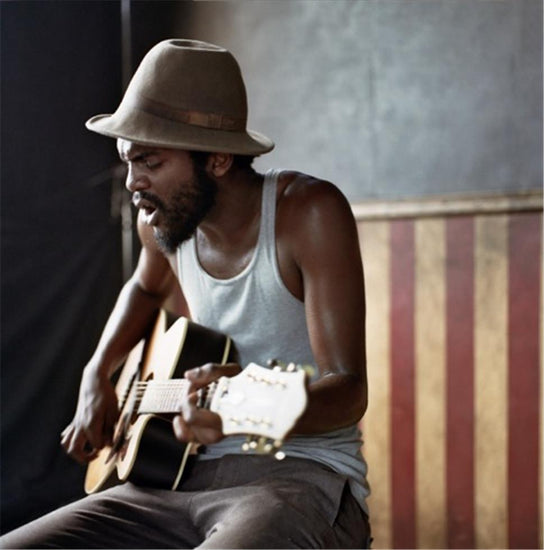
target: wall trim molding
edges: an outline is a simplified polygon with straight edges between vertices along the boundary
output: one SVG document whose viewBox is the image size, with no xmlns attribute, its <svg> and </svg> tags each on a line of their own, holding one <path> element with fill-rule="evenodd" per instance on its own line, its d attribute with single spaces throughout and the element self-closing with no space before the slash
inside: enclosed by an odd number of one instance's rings
<svg viewBox="0 0 544 550">
<path fill-rule="evenodd" d="M 440 217 L 462 215 L 481 215 L 543 210 L 543 193 L 540 189 L 515 193 L 489 194 L 474 194 L 425 197 L 415 199 L 360 201 L 351 204 L 354 216 L 357 221 L 405 218 Z"/>
</svg>

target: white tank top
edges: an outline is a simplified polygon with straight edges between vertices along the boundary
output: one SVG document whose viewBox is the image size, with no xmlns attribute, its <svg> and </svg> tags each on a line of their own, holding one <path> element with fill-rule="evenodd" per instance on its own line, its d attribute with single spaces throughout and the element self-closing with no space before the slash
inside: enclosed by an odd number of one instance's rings
<svg viewBox="0 0 544 550">
<path fill-rule="evenodd" d="M 280 171 L 272 170 L 265 175 L 261 201 L 261 215 L 258 241 L 251 261 L 240 273 L 230 279 L 217 279 L 204 270 L 199 261 L 194 237 L 180 245 L 177 256 L 179 279 L 193 321 L 229 335 L 236 346 L 242 367 L 252 362 L 265 366 L 271 358 L 287 363 L 315 364 L 307 328 L 304 303 L 293 296 L 284 284 L 280 274 L 276 256 L 275 231 L 277 179 Z M 361 436 L 356 425 L 320 435 L 294 436 L 284 443 L 283 451 L 289 456 L 312 459 L 326 464 L 348 478 L 352 493 L 366 512 L 365 499 L 369 492 L 366 480 L 366 464 L 361 455 Z M 216 444 L 208 446 L 202 458 L 217 458 L 224 455 L 241 452 L 242 437 L 229 437 Z"/>
</svg>

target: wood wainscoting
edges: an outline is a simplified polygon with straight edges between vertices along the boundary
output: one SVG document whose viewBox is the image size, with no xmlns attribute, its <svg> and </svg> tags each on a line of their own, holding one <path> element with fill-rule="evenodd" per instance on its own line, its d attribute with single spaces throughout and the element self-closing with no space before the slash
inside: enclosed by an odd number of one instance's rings
<svg viewBox="0 0 544 550">
<path fill-rule="evenodd" d="M 517 195 L 448 197 L 412 201 L 366 202 L 353 205 L 359 231 L 366 278 L 369 408 L 362 422 L 364 441 L 363 452 L 369 464 L 369 479 L 373 493 L 369 500 L 375 548 L 542 548 L 542 337 L 542 192 L 531 192 Z"/>
</svg>

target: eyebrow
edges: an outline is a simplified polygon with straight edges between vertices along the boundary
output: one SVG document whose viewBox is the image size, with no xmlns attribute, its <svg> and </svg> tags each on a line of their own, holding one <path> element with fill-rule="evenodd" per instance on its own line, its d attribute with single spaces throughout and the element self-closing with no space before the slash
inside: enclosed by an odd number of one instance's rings
<svg viewBox="0 0 544 550">
<path fill-rule="evenodd" d="M 155 154 L 159 154 L 157 150 L 147 150 L 147 149 L 140 152 L 135 152 L 131 155 L 130 150 L 127 155 L 120 151 L 119 155 L 120 159 L 124 162 L 137 162 L 145 160 L 146 158 Z"/>
</svg>

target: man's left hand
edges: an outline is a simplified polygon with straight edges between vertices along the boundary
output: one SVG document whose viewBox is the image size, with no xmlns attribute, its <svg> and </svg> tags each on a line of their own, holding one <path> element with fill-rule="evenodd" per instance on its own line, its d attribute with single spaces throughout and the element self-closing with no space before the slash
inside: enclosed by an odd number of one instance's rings
<svg viewBox="0 0 544 550">
<path fill-rule="evenodd" d="M 189 370 L 185 372 L 186 385 L 183 391 L 181 413 L 174 418 L 173 427 L 176 438 L 183 442 L 197 442 L 205 445 L 215 443 L 224 438 L 221 418 L 217 414 L 206 409 L 198 407 L 199 395 L 198 390 L 207 386 L 223 376 L 234 376 L 241 372 L 241 367 L 235 363 L 229 363 L 224 365 L 209 363 L 200 367 Z"/>
</svg>

